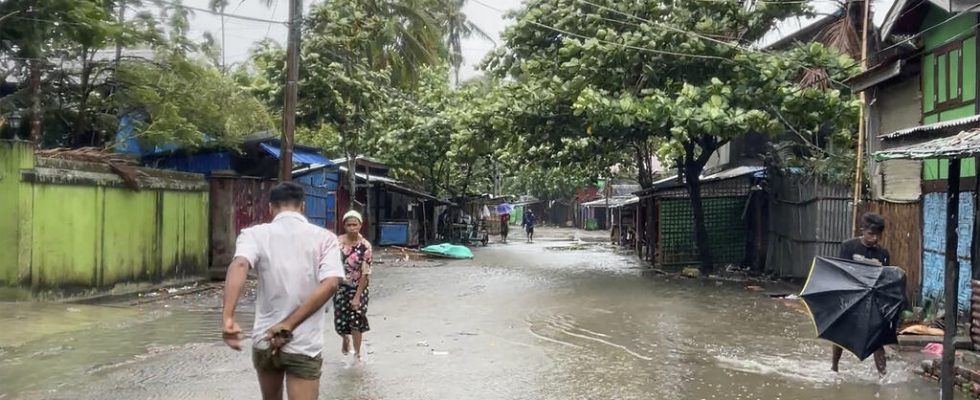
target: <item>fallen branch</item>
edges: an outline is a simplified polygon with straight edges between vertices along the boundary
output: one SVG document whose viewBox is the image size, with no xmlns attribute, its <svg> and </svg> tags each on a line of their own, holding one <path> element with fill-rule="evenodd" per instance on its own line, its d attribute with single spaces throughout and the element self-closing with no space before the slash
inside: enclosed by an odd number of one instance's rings
<svg viewBox="0 0 980 400">
<path fill-rule="evenodd" d="M 79 161 L 105 164 L 124 181 L 126 187 L 138 191 L 140 190 L 140 183 L 139 179 L 142 174 L 136 167 L 136 163 L 132 158 L 114 153 L 110 153 L 102 149 L 91 147 L 85 147 L 74 149 L 59 148 L 36 151 L 36 155 L 47 158 L 72 160 Z"/>
</svg>

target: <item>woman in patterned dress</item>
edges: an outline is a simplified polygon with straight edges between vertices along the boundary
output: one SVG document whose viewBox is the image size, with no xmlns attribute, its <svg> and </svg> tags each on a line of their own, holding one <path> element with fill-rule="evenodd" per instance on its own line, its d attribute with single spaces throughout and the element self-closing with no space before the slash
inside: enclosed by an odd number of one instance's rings
<svg viewBox="0 0 980 400">
<path fill-rule="evenodd" d="M 344 355 L 350 354 L 353 341 L 353 352 L 356 358 L 361 359 L 362 334 L 370 329 L 367 317 L 367 309 L 369 298 L 368 284 L 371 272 L 372 254 L 371 244 L 360 234 L 363 220 L 361 215 L 355 211 L 350 211 L 344 215 L 344 226 L 347 233 L 339 237 L 341 247 L 342 263 L 345 269 L 345 278 L 334 297 L 334 315 L 336 332 L 343 337 L 342 351 Z"/>
</svg>

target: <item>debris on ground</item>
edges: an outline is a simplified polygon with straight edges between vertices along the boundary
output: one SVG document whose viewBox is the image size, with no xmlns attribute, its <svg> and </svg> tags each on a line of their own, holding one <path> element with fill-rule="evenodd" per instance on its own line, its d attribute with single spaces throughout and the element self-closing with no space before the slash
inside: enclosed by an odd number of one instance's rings
<svg viewBox="0 0 980 400">
<path fill-rule="evenodd" d="M 944 336 L 944 330 L 937 328 L 930 327 L 926 325 L 920 324 L 915 324 L 917 325 L 912 325 L 901 330 L 898 334 L 905 335 L 912 335 L 935 336 Z"/>
<path fill-rule="evenodd" d="M 58 148 L 35 151 L 36 155 L 46 158 L 71 160 L 105 164 L 107 166 L 122 179 L 128 188 L 139 191 L 140 187 L 140 177 L 145 176 L 145 174 L 136 168 L 137 163 L 135 159 L 127 156 L 116 153 L 112 153 L 100 148 L 90 147 L 83 147 L 74 149 L 62 148 Z"/>
<path fill-rule="evenodd" d="M 699 269 L 695 267 L 687 267 L 682 270 L 681 275 L 685 277 L 692 278 L 697 278 L 701 276 L 701 273 Z"/>
</svg>

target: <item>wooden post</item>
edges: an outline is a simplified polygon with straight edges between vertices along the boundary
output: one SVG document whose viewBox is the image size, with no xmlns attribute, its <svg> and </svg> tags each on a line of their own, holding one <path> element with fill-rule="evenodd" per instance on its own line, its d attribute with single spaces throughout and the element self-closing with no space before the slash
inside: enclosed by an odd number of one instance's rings
<svg viewBox="0 0 980 400">
<path fill-rule="evenodd" d="M 298 94 L 297 90 L 299 67 L 299 60 L 300 30 L 302 22 L 302 0 L 289 0 L 289 27 L 287 43 L 287 64 L 285 94 L 283 116 L 283 129 L 280 146 L 280 163 L 279 180 L 283 182 L 292 180 L 292 162 L 296 116 L 297 98 Z"/>
<path fill-rule="evenodd" d="M 944 287 L 945 297 L 945 320 L 942 361 L 941 366 L 941 400 L 954 400 L 954 385 L 955 339 L 957 327 L 959 269 L 957 253 L 958 236 L 960 177 L 960 159 L 950 159 L 949 164 L 947 200 L 947 209 L 945 259 L 945 283 Z"/>
</svg>

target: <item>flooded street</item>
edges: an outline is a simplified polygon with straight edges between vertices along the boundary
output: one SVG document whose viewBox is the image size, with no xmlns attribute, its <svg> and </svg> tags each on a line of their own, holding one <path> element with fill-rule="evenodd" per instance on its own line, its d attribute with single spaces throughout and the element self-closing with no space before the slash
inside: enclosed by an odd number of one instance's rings
<svg viewBox="0 0 980 400">
<path fill-rule="evenodd" d="M 786 302 L 745 290 L 744 284 L 682 279 L 653 274 L 628 255 L 603 246 L 573 246 L 568 242 L 542 240 L 534 244 L 514 243 L 475 249 L 476 259 L 419 267 L 391 262 L 375 266 L 370 313 L 372 331 L 366 334 L 366 361 L 358 365 L 340 356 L 340 340 L 329 330 L 321 390 L 323 399 L 766 399 L 863 400 L 877 398 L 899 400 L 936 398 L 939 386 L 914 374 L 918 363 L 891 357 L 888 376 L 880 381 L 870 360 L 863 364 L 846 355 L 839 375 L 829 372 L 830 351 L 826 342 L 815 340 L 809 318 Z M 0 308 L 0 399 L 258 399 L 258 390 L 248 353 L 230 351 L 219 340 L 219 296 L 212 293 L 132 307 L 3 304 Z M 251 327 L 250 303 L 240 308 L 240 325 Z"/>
</svg>

